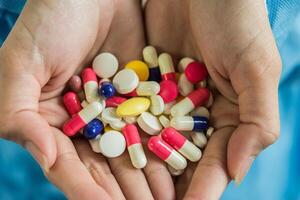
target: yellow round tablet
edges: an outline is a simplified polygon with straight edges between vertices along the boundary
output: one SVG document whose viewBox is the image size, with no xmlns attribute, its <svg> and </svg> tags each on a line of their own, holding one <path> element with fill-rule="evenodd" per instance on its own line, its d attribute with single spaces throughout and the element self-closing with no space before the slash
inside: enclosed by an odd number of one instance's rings
<svg viewBox="0 0 300 200">
<path fill-rule="evenodd" d="M 131 61 L 125 65 L 126 70 L 127 69 L 131 69 L 135 71 L 139 78 L 139 81 L 144 81 L 148 80 L 149 76 L 149 69 L 146 63 L 143 62 L 138 60 L 135 60 Z"/>
<path fill-rule="evenodd" d="M 150 106 L 150 101 L 148 98 L 140 97 L 136 97 L 129 99 L 124 102 L 118 106 L 116 111 L 117 115 L 122 117 L 129 116 L 137 116 L 146 111 Z"/>
</svg>

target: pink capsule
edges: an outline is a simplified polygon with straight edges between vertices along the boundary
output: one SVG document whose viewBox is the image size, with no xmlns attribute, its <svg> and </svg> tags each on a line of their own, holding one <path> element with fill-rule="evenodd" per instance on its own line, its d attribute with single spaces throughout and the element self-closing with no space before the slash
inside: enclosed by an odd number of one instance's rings
<svg viewBox="0 0 300 200">
<path fill-rule="evenodd" d="M 170 80 L 164 80 L 160 82 L 160 90 L 159 95 L 161 96 L 165 103 L 169 103 L 173 101 L 177 98 L 178 94 L 178 88 L 175 82 Z"/>
<path fill-rule="evenodd" d="M 207 77 L 208 73 L 206 67 L 204 63 L 200 63 L 200 62 L 195 61 L 190 63 L 189 63 L 185 69 L 185 71 L 184 72 L 187 78 L 191 83 L 195 84 L 203 80 Z"/>
<path fill-rule="evenodd" d="M 91 103 L 98 100 L 99 99 L 98 90 L 98 85 L 96 73 L 90 68 L 87 68 L 83 70 L 81 75 L 83 80 L 83 84 L 85 93 L 86 99 L 89 103 Z"/>
<path fill-rule="evenodd" d="M 72 118 L 67 121 L 63 126 L 63 132 L 68 136 L 73 136 L 82 128 L 91 121 L 98 116 L 101 112 L 103 108 L 101 103 L 97 102 L 92 102 L 94 103 L 91 103 L 83 109 L 78 113 L 73 115 Z"/>
<path fill-rule="evenodd" d="M 195 108 L 202 105 L 208 101 L 210 95 L 210 91 L 206 88 L 200 88 L 196 90 L 195 90 L 182 100 L 176 104 L 171 108 L 171 115 L 174 116 L 183 116 L 187 114 L 193 110 Z"/>
<path fill-rule="evenodd" d="M 152 136 L 148 141 L 148 147 L 150 151 L 151 151 L 161 159 L 163 160 L 177 170 L 181 170 L 185 168 L 187 166 L 187 162 L 185 158 L 183 157 L 174 149 L 168 144 L 164 141 L 158 136 Z"/>
<path fill-rule="evenodd" d="M 162 53 L 158 58 L 159 67 L 161 74 L 162 80 L 170 80 L 176 82 L 176 75 L 173 62 L 172 59 L 170 55 L 166 53 Z"/>
<path fill-rule="evenodd" d="M 176 130 L 174 128 L 170 127 L 166 128 L 161 132 L 162 139 L 172 146 L 174 148 L 190 161 L 194 162 L 199 161 L 202 155 L 201 150 L 199 149 L 192 143 L 188 140 Z"/>
<path fill-rule="evenodd" d="M 105 100 L 106 106 L 107 107 L 118 107 L 118 105 L 119 105 L 128 99 L 125 99 L 127 98 L 115 96 L 113 97 L 108 98 Z"/>
<path fill-rule="evenodd" d="M 123 126 L 122 131 L 126 140 L 127 146 L 127 147 L 131 161 L 134 167 L 139 169 L 145 167 L 147 163 L 147 159 L 144 152 L 142 145 L 140 136 L 136 126 L 132 124 L 128 124 L 124 127 Z"/>
<path fill-rule="evenodd" d="M 63 100 L 63 102 L 68 112 L 71 116 L 77 113 L 81 110 L 82 110 L 81 102 L 80 101 L 76 93 L 72 92 L 68 92 L 64 95 Z"/>
</svg>

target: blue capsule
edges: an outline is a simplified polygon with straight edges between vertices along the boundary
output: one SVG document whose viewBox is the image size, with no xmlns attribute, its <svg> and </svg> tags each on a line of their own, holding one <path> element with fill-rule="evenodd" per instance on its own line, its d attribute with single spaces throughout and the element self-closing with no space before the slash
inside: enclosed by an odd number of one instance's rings
<svg viewBox="0 0 300 200">
<path fill-rule="evenodd" d="M 99 94 L 104 97 L 107 98 L 109 98 L 115 95 L 116 91 L 116 90 L 112 83 L 108 82 L 104 82 L 100 84 L 99 90 Z"/>
<path fill-rule="evenodd" d="M 83 134 L 86 139 L 93 139 L 98 135 L 102 133 L 103 133 L 104 129 L 104 125 L 103 125 L 102 121 L 101 121 L 98 119 L 94 119 L 86 125 L 83 131 Z"/>
<path fill-rule="evenodd" d="M 206 117 L 198 116 L 193 116 L 194 125 L 193 130 L 193 131 L 200 132 L 206 130 L 208 127 L 208 119 Z"/>
</svg>

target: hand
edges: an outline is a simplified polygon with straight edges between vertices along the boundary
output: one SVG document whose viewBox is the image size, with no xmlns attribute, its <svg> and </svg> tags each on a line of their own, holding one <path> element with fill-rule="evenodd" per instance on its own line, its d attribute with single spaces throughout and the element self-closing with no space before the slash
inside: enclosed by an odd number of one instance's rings
<svg viewBox="0 0 300 200">
<path fill-rule="evenodd" d="M 90 65 L 92 60 L 99 52 L 108 51 L 114 53 L 119 59 L 121 66 L 130 60 L 139 58 L 145 44 L 140 5 L 139 0 L 114 0 L 92 0 L 88 1 L 74 0 L 28 0 L 22 13 L 0 52 L 0 136 L 18 142 L 27 148 L 39 163 L 48 179 L 61 189 L 69 199 L 93 199 L 97 198 L 108 199 L 169 199 L 174 197 L 174 188 L 171 177 L 162 163 L 152 155 L 148 156 L 148 166 L 142 171 L 133 168 L 127 153 L 118 158 L 106 159 L 102 156 L 92 152 L 86 140 L 79 139 L 71 140 L 60 131 L 61 126 L 69 117 L 62 105 L 62 96 L 68 79 L 75 73 L 79 73 L 83 67 Z"/>
<path fill-rule="evenodd" d="M 187 55 L 204 61 L 207 65 L 210 76 L 219 92 L 214 91 L 215 102 L 211 110 L 211 119 L 216 131 L 210 140 L 202 158 L 194 172 L 192 168 L 188 169 L 184 175 L 180 177 L 176 184 L 176 192 L 179 199 L 185 195 L 185 199 L 219 199 L 229 181 L 233 178 L 238 185 L 246 174 L 256 156 L 265 148 L 276 140 L 279 134 L 278 93 L 278 84 L 281 67 L 281 61 L 272 35 L 263 0 L 232 0 L 224 2 L 216 0 L 191 0 L 187 1 L 173 0 L 162 1 L 150 0 L 146 6 L 146 26 L 149 43 L 160 48 L 160 52 L 165 51 L 170 53 L 178 59 Z"/>
</svg>

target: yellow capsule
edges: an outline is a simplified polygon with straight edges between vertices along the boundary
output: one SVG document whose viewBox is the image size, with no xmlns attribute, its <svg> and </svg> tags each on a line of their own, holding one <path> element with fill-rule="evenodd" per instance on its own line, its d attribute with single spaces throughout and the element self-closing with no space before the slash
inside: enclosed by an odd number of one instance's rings
<svg viewBox="0 0 300 200">
<path fill-rule="evenodd" d="M 116 111 L 117 115 L 122 116 L 120 117 L 131 116 L 137 116 L 146 111 L 150 106 L 150 100 L 146 98 L 142 97 L 135 97 L 130 99 L 129 99 L 124 102 L 118 106 Z"/>
<path fill-rule="evenodd" d="M 149 74 L 149 70 L 147 64 L 141 61 L 137 60 L 133 60 L 126 64 L 125 68 L 128 69 L 133 69 L 131 70 L 135 71 L 139 78 L 139 81 L 144 81 L 148 80 Z"/>
</svg>

